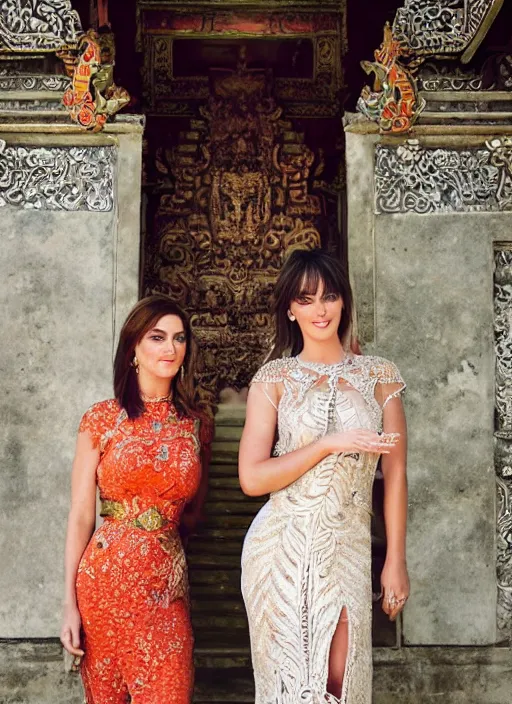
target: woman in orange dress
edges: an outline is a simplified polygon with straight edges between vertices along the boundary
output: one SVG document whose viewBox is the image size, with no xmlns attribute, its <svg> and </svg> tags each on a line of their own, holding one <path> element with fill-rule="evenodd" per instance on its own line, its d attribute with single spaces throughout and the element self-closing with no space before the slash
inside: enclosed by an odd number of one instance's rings
<svg viewBox="0 0 512 704">
<path fill-rule="evenodd" d="M 130 314 L 122 329 L 114 365 L 114 398 L 95 404 L 84 414 L 80 425 L 72 477 L 72 498 L 66 545 L 66 590 L 61 640 L 66 650 L 80 660 L 87 704 L 190 704 L 193 681 L 193 640 L 188 607 L 188 590 L 186 562 L 178 530 L 185 506 L 197 495 L 196 515 L 205 492 L 205 475 L 201 481 L 201 464 L 207 454 L 210 424 L 198 404 L 194 379 L 196 354 L 187 317 L 168 297 L 157 295 L 141 300 Z M 94 533 L 96 485 L 99 489 L 103 523 Z"/>
</svg>

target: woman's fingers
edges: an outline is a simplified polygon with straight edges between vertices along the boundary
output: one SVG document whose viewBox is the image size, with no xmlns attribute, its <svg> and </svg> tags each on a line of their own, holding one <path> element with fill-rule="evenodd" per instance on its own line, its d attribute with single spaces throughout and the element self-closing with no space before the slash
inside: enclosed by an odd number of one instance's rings
<svg viewBox="0 0 512 704">
<path fill-rule="evenodd" d="M 78 630 L 74 631 L 74 629 L 70 626 L 66 626 L 62 631 L 60 639 L 62 644 L 66 651 L 76 656 L 84 656 L 84 651 L 80 647 L 80 641 L 79 634 Z"/>
<path fill-rule="evenodd" d="M 394 590 L 383 588 L 384 595 L 383 598 L 382 608 L 391 621 L 394 621 L 403 609 L 406 603 L 408 597 L 404 594 L 399 596 L 395 595 Z"/>
</svg>

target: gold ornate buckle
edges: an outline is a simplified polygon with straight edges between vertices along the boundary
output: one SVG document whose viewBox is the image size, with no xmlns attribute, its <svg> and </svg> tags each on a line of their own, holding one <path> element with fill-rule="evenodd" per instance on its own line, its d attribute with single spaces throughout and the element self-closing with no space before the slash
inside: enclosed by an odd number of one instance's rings
<svg viewBox="0 0 512 704">
<path fill-rule="evenodd" d="M 162 528 L 164 521 L 162 516 L 155 507 L 151 507 L 137 517 L 133 522 L 136 527 L 141 528 L 147 531 L 153 531 Z"/>
<path fill-rule="evenodd" d="M 111 517 L 120 520 L 124 519 L 126 516 L 126 510 L 122 503 L 112 500 L 105 499 L 101 500 L 100 517 Z"/>
</svg>

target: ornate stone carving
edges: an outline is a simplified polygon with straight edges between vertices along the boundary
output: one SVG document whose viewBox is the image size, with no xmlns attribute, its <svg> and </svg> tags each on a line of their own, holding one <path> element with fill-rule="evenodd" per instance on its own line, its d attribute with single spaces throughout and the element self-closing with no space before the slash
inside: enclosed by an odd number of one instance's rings
<svg viewBox="0 0 512 704">
<path fill-rule="evenodd" d="M 512 249 L 498 249 L 495 253 L 494 297 L 495 322 L 496 372 L 495 459 L 497 478 L 497 569 L 498 591 L 498 627 L 501 633 L 512 640 Z"/>
<path fill-rule="evenodd" d="M 512 140 L 508 138 L 490 140 L 484 147 L 460 150 L 441 148 L 424 148 L 415 140 L 410 140 L 399 146 L 378 145 L 376 149 L 375 180 L 375 213 L 399 213 L 412 212 L 421 214 L 447 212 L 512 211 Z"/>
<path fill-rule="evenodd" d="M 73 74 L 72 85 L 65 93 L 63 97 L 63 102 L 69 112 L 71 119 L 89 131 L 96 132 L 102 129 L 108 117 L 113 115 L 125 106 L 129 101 L 130 97 L 126 90 L 115 85 L 113 81 L 114 53 L 113 35 L 98 35 L 95 31 L 91 30 L 81 38 L 78 48 L 78 62 Z"/>
<path fill-rule="evenodd" d="M 206 357 L 203 382 L 215 396 L 222 387 L 244 388 L 268 349 L 273 330 L 269 305 L 273 286 L 285 255 L 293 248 L 311 248 L 322 244 L 314 221 L 323 208 L 322 200 L 309 192 L 308 183 L 315 156 L 291 124 L 280 120 L 282 111 L 271 96 L 266 72 L 246 70 L 243 54 L 237 71 L 212 71 L 212 96 L 202 111 L 203 120 L 193 120 L 173 153 L 160 153 L 158 168 L 165 179 L 175 181 L 171 193 L 161 196 L 154 229 L 159 239 L 149 247 L 157 253 L 148 264 L 146 275 L 147 290 L 167 291 L 192 314 L 192 325 Z"/>
<path fill-rule="evenodd" d="M 0 91 L 44 91 L 60 93 L 69 88 L 70 82 L 69 78 L 65 76 L 41 74 L 35 75 L 9 75 L 4 71 L 0 71 Z"/>
<path fill-rule="evenodd" d="M 0 52 L 53 52 L 68 46 L 75 46 L 82 31 L 78 13 L 72 9 L 70 0 L 12 0 L 0 0 Z"/>
<path fill-rule="evenodd" d="M 483 77 L 471 71 L 465 70 L 458 66 L 453 66 L 453 62 L 439 65 L 433 62 L 426 62 L 421 68 L 417 80 L 419 89 L 427 92 L 438 91 L 449 91 L 453 92 L 464 91 L 481 91 L 483 88 Z"/>
<path fill-rule="evenodd" d="M 394 38 L 390 25 L 387 23 L 384 30 L 384 40 L 379 49 L 375 51 L 375 62 L 360 62 L 367 74 L 375 73 L 374 88 L 364 87 L 357 105 L 358 110 L 364 114 L 370 119 L 377 122 L 382 132 L 400 133 L 409 131 L 425 105 L 418 97 L 416 83 L 411 72 L 401 63 L 401 59 L 409 55 L 408 50 Z"/>
<path fill-rule="evenodd" d="M 10 205 L 14 207 L 47 210 L 86 211 L 108 211 L 113 209 L 113 176 L 115 157 L 115 150 L 111 147 L 55 147 L 49 148 L 25 146 L 7 146 L 5 141 L 0 140 L 0 206 Z"/>
<path fill-rule="evenodd" d="M 480 43 L 502 5 L 504 0 L 405 0 L 403 7 L 397 10 L 393 26 L 393 32 L 398 42 L 409 48 L 414 55 L 419 56 L 448 55 L 465 53 L 462 58 L 463 62 L 469 60 Z"/>
</svg>

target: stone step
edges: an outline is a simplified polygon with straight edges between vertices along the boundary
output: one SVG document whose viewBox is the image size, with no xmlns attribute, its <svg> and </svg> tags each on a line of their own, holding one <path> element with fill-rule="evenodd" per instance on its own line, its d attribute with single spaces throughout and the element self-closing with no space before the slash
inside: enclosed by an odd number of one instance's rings
<svg viewBox="0 0 512 704">
<path fill-rule="evenodd" d="M 192 588 L 201 587 L 207 587 L 223 585 L 236 588 L 240 594 L 241 569 L 222 569 L 217 570 L 199 569 L 191 569 L 189 573 L 189 581 Z"/>
<path fill-rule="evenodd" d="M 195 686 L 193 700 L 194 704 L 210 703 L 239 704 L 254 703 L 254 684 L 251 667 L 214 668 L 206 667 L 197 667 L 195 674 Z"/>
<path fill-rule="evenodd" d="M 230 540 L 225 540 L 213 539 L 206 537 L 201 538 L 196 537 L 191 538 L 187 546 L 187 554 L 192 561 L 194 556 L 201 554 L 224 555 L 236 555 L 240 558 L 243 542 L 243 538 Z"/>
<path fill-rule="evenodd" d="M 220 404 L 217 412 L 215 416 L 215 426 L 237 426 L 242 428 L 245 422 L 246 406 L 245 404 Z"/>
<path fill-rule="evenodd" d="M 224 502 L 228 504 L 234 503 L 243 503 L 253 507 L 255 514 L 265 501 L 260 497 L 246 496 L 239 487 L 227 487 L 215 488 L 210 484 L 207 500 L 207 506 L 211 503 L 220 503 Z"/>
<path fill-rule="evenodd" d="M 238 440 L 220 441 L 214 440 L 212 444 L 212 457 L 214 461 L 222 463 L 227 462 L 227 463 L 238 462 L 239 442 Z"/>
<path fill-rule="evenodd" d="M 240 500 L 230 500 L 226 499 L 219 501 L 208 501 L 205 506 L 205 510 L 207 516 L 226 515 L 247 515 L 254 516 L 257 512 L 264 504 L 261 500 L 257 503 L 253 501 L 252 502 Z"/>
<path fill-rule="evenodd" d="M 189 545 L 191 545 L 196 539 L 203 540 L 216 540 L 223 541 L 238 540 L 243 541 L 247 531 L 244 529 L 230 528 L 232 529 L 217 529 L 201 527 L 191 537 Z"/>
<path fill-rule="evenodd" d="M 192 611 L 191 616 L 192 624 L 195 632 L 199 632 L 201 629 L 210 630 L 218 630 L 226 632 L 226 637 L 229 637 L 229 631 L 232 630 L 248 632 L 248 626 L 246 614 L 234 614 L 230 615 L 222 614 L 194 614 Z"/>
<path fill-rule="evenodd" d="M 195 584 L 191 584 L 190 591 L 192 598 L 213 600 L 218 599 L 233 599 L 240 598 L 240 582 L 239 578 L 236 584 L 222 583 L 205 584 L 201 585 Z"/>
<path fill-rule="evenodd" d="M 188 562 L 191 570 L 200 568 L 225 569 L 236 568 L 240 566 L 240 554 L 220 554 L 212 552 L 208 554 L 203 553 L 189 554 Z"/>
<path fill-rule="evenodd" d="M 191 601 L 191 607 L 192 613 L 205 614 L 211 613 L 218 614 L 246 614 L 245 606 L 242 598 L 236 599 L 229 599 L 225 597 L 219 597 L 207 600 L 194 596 Z"/>
<path fill-rule="evenodd" d="M 237 458 L 231 462 L 224 460 L 217 459 L 217 457 L 215 457 L 210 465 L 209 472 L 209 477 L 223 476 L 227 476 L 238 477 L 238 463 Z"/>
<path fill-rule="evenodd" d="M 220 513 L 210 513 L 207 517 L 205 524 L 206 528 L 220 529 L 235 528 L 241 529 L 242 528 L 248 529 L 254 517 L 254 513 L 246 514 L 231 514 L 227 512 L 222 512 Z M 210 510 L 208 506 L 206 510 Z"/>
<path fill-rule="evenodd" d="M 215 430 L 214 443 L 223 441 L 234 442 L 232 441 L 239 443 L 242 433 L 243 428 L 241 426 L 223 425 L 216 425 Z"/>
<path fill-rule="evenodd" d="M 251 659 L 250 648 L 246 646 L 233 647 L 229 646 L 225 647 L 220 647 L 216 645 L 209 647 L 196 646 L 194 652 L 194 659 L 196 668 L 201 668 L 205 667 L 217 670 L 219 668 L 225 669 L 236 667 L 251 668 Z M 217 633 L 213 635 L 217 639 Z"/>
<path fill-rule="evenodd" d="M 238 476 L 234 477 L 229 476 L 227 477 L 219 477 L 215 476 L 209 478 L 209 487 L 208 498 L 211 494 L 212 490 L 223 489 L 235 489 L 240 490 L 240 485 Z M 253 497 L 245 497 L 249 499 Z"/>
</svg>

